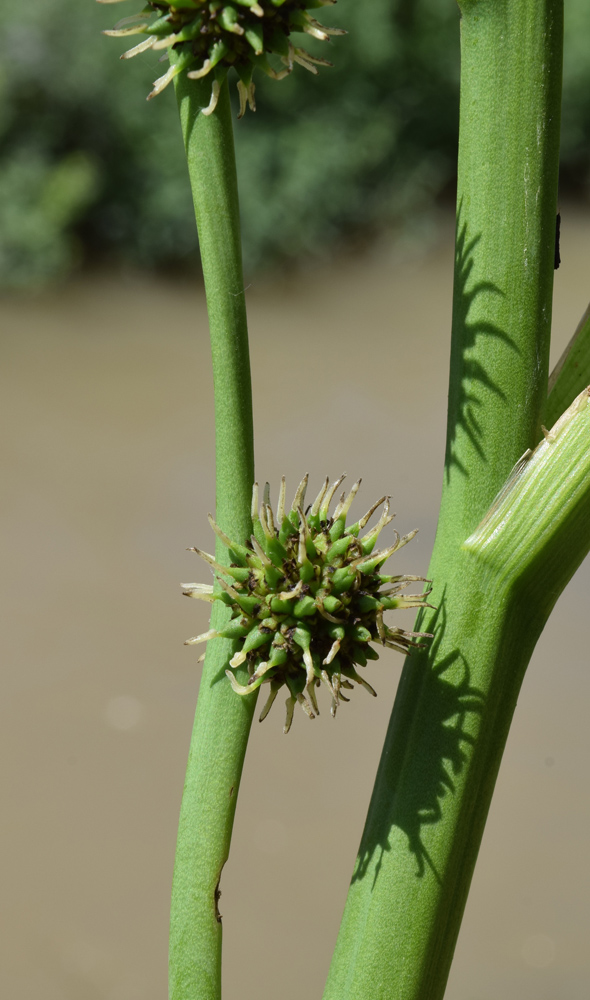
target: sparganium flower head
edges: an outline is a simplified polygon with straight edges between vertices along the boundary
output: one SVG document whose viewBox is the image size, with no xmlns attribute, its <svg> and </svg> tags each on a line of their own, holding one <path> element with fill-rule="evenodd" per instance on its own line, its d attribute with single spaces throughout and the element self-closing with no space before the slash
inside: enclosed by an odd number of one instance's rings
<svg viewBox="0 0 590 1000">
<path fill-rule="evenodd" d="M 381 571 L 386 560 L 415 536 L 416 530 L 401 538 L 397 532 L 389 547 L 374 550 L 379 535 L 395 516 L 389 514 L 389 497 L 382 497 L 356 522 L 346 527 L 346 517 L 361 483 L 357 481 L 347 495 L 343 492 L 332 514 L 329 509 L 344 476 L 331 485 L 327 478 L 313 504 L 305 510 L 307 474 L 297 489 L 290 511 L 285 508 L 285 480 L 283 476 L 276 515 L 272 511 L 268 483 L 258 509 L 258 485 L 254 484 L 252 504 L 253 535 L 245 545 L 232 542 L 209 515 L 211 527 L 229 551 L 231 566 L 221 566 L 209 555 L 196 548 L 192 549 L 211 565 L 222 589 L 195 583 L 183 585 L 185 595 L 210 601 L 220 600 L 232 610 L 231 619 L 223 629 L 209 631 L 186 641 L 189 645 L 220 637 L 240 640 L 240 647 L 229 663 L 234 669 L 246 663 L 250 675 L 248 684 L 241 685 L 231 670 L 225 671 L 235 692 L 243 697 L 267 682 L 271 689 L 259 721 L 266 717 L 281 687 L 287 687 L 285 734 L 289 730 L 297 701 L 310 719 L 319 713 L 315 689 L 323 683 L 331 694 L 331 715 L 335 715 L 340 700 L 348 701 L 342 690 L 353 690 L 353 681 L 365 687 L 373 696 L 377 693 L 356 670 L 379 656 L 370 644 L 375 643 L 406 653 L 421 638 L 431 638 L 429 633 L 411 632 L 384 623 L 384 611 L 427 606 L 428 592 L 408 595 L 403 592 L 411 581 L 430 582 L 419 576 L 385 575 Z M 382 506 L 382 513 L 375 527 L 361 535 L 373 514 Z"/>
<path fill-rule="evenodd" d="M 328 41 L 331 35 L 345 34 L 344 30 L 322 26 L 308 10 L 334 4 L 337 0 L 150 0 L 138 15 L 125 18 L 105 34 L 119 37 L 144 36 L 143 40 L 123 54 L 122 58 L 129 58 L 147 50 L 163 51 L 165 56 L 174 49 L 174 60 L 168 71 L 156 80 L 148 99 L 160 93 L 176 75 L 185 71 L 190 79 L 208 78 L 211 82 L 210 101 L 202 113 L 209 114 L 215 109 L 220 87 L 230 68 L 235 68 L 239 77 L 240 117 L 244 114 L 247 104 L 255 111 L 253 72 L 257 67 L 273 79 L 280 79 L 289 74 L 296 62 L 314 74 L 318 65 L 331 66 L 330 62 L 312 55 L 292 42 L 291 34 L 305 33 L 317 39 Z M 282 67 L 278 72 L 268 60 L 269 53 L 277 56 Z M 102 3 L 119 3 L 125 0 L 97 0 Z"/>
</svg>

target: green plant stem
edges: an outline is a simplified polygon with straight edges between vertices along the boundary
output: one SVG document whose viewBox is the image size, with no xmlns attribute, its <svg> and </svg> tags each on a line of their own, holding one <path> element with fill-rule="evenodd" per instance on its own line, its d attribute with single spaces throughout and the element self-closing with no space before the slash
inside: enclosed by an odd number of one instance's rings
<svg viewBox="0 0 590 1000">
<path fill-rule="evenodd" d="M 177 80 L 176 89 L 195 207 L 209 316 L 215 393 L 216 464 L 216 521 L 235 540 L 245 540 L 251 535 L 251 495 L 254 471 L 251 387 L 246 315 L 241 256 L 238 197 L 231 115 L 227 81 L 222 87 L 216 111 L 208 118 L 199 112 L 209 101 L 207 85 L 190 81 L 182 74 Z M 236 646 L 227 640 L 219 639 L 209 643 L 201 682 L 182 801 L 172 893 L 170 947 L 170 1000 L 218 1000 L 221 994 L 221 953 L 222 927 L 217 904 L 219 881 L 228 854 L 242 768 L 256 699 L 236 697 L 223 673 Z M 228 618 L 229 610 L 216 601 L 211 624 L 215 628 Z M 228 559 L 225 547 L 218 542 L 215 555 L 220 563 Z"/>
<path fill-rule="evenodd" d="M 545 619 L 511 580 L 491 574 L 462 545 L 481 519 L 519 456 L 537 442 L 547 387 L 559 146 L 563 17 L 562 0 L 463 0 L 461 30 L 462 64 L 456 256 L 446 466 L 439 524 L 429 575 L 434 581 L 432 600 L 439 610 L 420 615 L 419 629 L 436 632 L 431 646 L 408 658 L 401 679 L 325 994 L 326 1000 L 439 1000 L 443 995 L 493 789 L 523 674 Z"/>
<path fill-rule="evenodd" d="M 547 403 L 544 412 L 543 419 L 544 425 L 551 426 L 569 405 L 582 389 L 590 383 L 590 306 L 588 306 L 571 340 L 557 364 L 549 379 Z"/>
<path fill-rule="evenodd" d="M 534 451 L 518 464 L 508 482 L 477 529 L 464 543 L 463 549 L 474 555 L 485 568 L 483 582 L 487 574 L 505 581 L 515 580 L 520 591 L 525 592 L 529 608 L 527 619 L 536 614 L 546 619 L 563 589 L 586 555 L 590 544 L 590 388 L 585 388 L 561 416 Z"/>
</svg>

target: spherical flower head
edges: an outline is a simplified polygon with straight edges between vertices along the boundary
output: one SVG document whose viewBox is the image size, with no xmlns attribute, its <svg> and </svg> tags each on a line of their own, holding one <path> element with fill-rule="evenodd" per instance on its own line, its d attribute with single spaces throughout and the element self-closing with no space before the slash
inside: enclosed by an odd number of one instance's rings
<svg viewBox="0 0 590 1000">
<path fill-rule="evenodd" d="M 273 79 L 281 79 L 291 72 L 296 62 L 314 74 L 318 65 L 331 66 L 330 62 L 312 55 L 292 42 L 291 35 L 303 33 L 327 42 L 331 35 L 345 34 L 342 30 L 323 26 L 310 14 L 309 10 L 333 4 L 337 0 L 150 0 L 138 15 L 125 18 L 104 34 L 120 37 L 143 35 L 143 40 L 123 54 L 122 58 L 129 58 L 147 50 L 162 51 L 165 56 L 173 51 L 172 66 L 156 81 L 148 99 L 160 93 L 176 75 L 185 71 L 190 79 L 207 78 L 210 83 L 210 100 L 202 113 L 211 114 L 216 106 L 221 85 L 231 67 L 237 71 L 241 118 L 248 104 L 255 111 L 253 72 L 258 68 Z M 269 61 L 269 55 L 275 55 L 281 68 L 277 70 Z M 102 3 L 119 3 L 125 0 L 97 0 Z"/>
<path fill-rule="evenodd" d="M 356 670 L 379 657 L 371 642 L 405 652 L 431 635 L 386 625 L 384 611 L 425 606 L 429 591 L 411 595 L 403 593 L 411 581 L 429 582 L 418 576 L 382 574 L 383 563 L 416 535 L 416 530 L 401 538 L 396 531 L 393 543 L 382 549 L 374 549 L 379 535 L 394 517 L 389 514 L 389 497 L 382 497 L 356 522 L 346 527 L 346 517 L 361 483 L 357 481 L 347 495 L 343 492 L 331 515 L 330 507 L 344 475 L 331 485 L 327 478 L 312 505 L 305 510 L 305 497 L 308 479 L 306 475 L 297 489 L 290 511 L 285 509 L 285 481 L 283 477 L 276 514 L 271 507 L 268 483 L 258 509 L 258 485 L 254 484 L 252 505 L 253 535 L 245 545 L 232 542 L 208 515 L 212 528 L 229 551 L 231 565 L 221 567 L 211 555 L 192 549 L 212 566 L 222 590 L 200 584 L 183 584 L 185 595 L 211 601 L 220 600 L 231 609 L 231 619 L 225 627 L 187 640 L 190 645 L 221 636 L 238 640 L 240 645 L 229 665 L 234 669 L 246 664 L 250 675 L 247 685 L 240 684 L 231 670 L 225 671 L 234 690 L 240 696 L 248 695 L 264 684 L 270 684 L 270 692 L 259 721 L 265 718 L 282 686 L 287 688 L 285 733 L 289 731 L 296 702 L 310 719 L 319 714 L 316 690 L 323 683 L 331 695 L 331 714 L 335 716 L 339 702 L 349 700 L 344 693 L 359 683 L 375 696 L 376 692 Z M 373 529 L 361 534 L 372 516 L 382 506 L 382 513 Z"/>
</svg>

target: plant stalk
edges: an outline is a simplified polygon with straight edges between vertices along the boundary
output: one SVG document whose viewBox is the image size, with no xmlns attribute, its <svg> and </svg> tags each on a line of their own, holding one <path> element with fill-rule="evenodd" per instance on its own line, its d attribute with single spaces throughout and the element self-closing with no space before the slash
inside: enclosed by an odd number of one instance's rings
<svg viewBox="0 0 590 1000">
<path fill-rule="evenodd" d="M 590 304 L 584 314 L 571 340 L 557 364 L 549 379 L 548 396 L 543 416 L 544 424 L 551 426 L 571 403 L 578 393 L 590 383 Z"/>
<path fill-rule="evenodd" d="M 328 1000 L 438 1000 L 443 996 L 484 826 L 521 681 L 546 617 L 514 579 L 493 573 L 461 545 L 476 527 L 518 458 L 538 440 L 547 386 L 557 193 L 563 24 L 562 0 L 461 0 L 461 41 L 462 63 L 455 276 L 445 477 L 438 529 L 429 575 L 435 583 L 431 599 L 439 610 L 420 614 L 418 629 L 436 632 L 432 644 L 407 659 L 396 699 L 325 994 Z"/>
<path fill-rule="evenodd" d="M 231 538 L 244 541 L 252 534 L 251 499 L 254 474 L 253 427 L 249 351 L 242 266 L 237 181 L 230 105 L 227 80 L 222 86 L 216 110 L 208 117 L 200 113 L 209 102 L 209 86 L 203 81 L 189 81 L 183 73 L 176 80 L 176 91 L 194 201 L 209 317 L 215 396 L 216 468 L 216 521 Z M 191 742 L 180 815 L 171 904 L 169 1000 L 219 1000 L 221 993 L 221 960 L 222 926 L 218 908 L 219 882 L 229 850 L 238 791 L 256 697 L 236 697 L 224 674 L 236 644 L 219 638 L 208 643 Z M 231 612 L 216 600 L 210 626 L 221 627 Z M 216 546 L 216 559 L 223 564 L 229 556 L 220 541 Z"/>
</svg>

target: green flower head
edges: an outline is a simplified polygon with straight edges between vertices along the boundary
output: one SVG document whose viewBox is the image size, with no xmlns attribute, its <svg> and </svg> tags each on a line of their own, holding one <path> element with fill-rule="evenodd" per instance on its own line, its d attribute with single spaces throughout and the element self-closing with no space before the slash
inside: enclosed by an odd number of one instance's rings
<svg viewBox="0 0 590 1000">
<path fill-rule="evenodd" d="M 401 538 L 396 531 L 393 543 L 384 549 L 374 550 L 382 529 L 392 521 L 388 497 L 382 497 L 356 522 L 346 527 L 346 516 L 360 486 L 359 479 L 347 495 L 343 492 L 331 515 L 330 507 L 344 475 L 331 485 L 327 478 L 314 502 L 305 510 L 305 497 L 308 479 L 306 475 L 297 489 L 290 511 L 285 508 L 285 478 L 282 482 L 276 514 L 272 512 L 268 483 L 258 510 L 258 485 L 254 484 L 252 505 L 253 535 L 244 545 L 231 541 L 208 515 L 212 528 L 229 551 L 230 565 L 225 567 L 197 548 L 192 549 L 212 566 L 221 589 L 197 583 L 183 585 L 185 595 L 209 601 L 220 600 L 232 610 L 227 626 L 187 640 L 189 645 L 220 637 L 239 640 L 239 648 L 229 663 L 232 668 L 248 665 L 249 683 L 241 685 L 231 670 L 225 671 L 235 692 L 245 697 L 267 682 L 271 689 L 259 721 L 266 717 L 281 687 L 287 687 L 285 734 L 289 729 L 297 702 L 310 719 L 319 713 L 316 690 L 323 682 L 331 696 L 331 714 L 335 715 L 340 700 L 349 701 L 344 693 L 359 683 L 375 696 L 375 691 L 356 670 L 379 657 L 371 642 L 406 653 L 421 638 L 431 638 L 429 633 L 411 632 L 384 624 L 384 611 L 425 606 L 428 592 L 410 595 L 403 593 L 410 581 L 428 582 L 421 576 L 383 575 L 383 563 L 416 535 L 416 530 Z M 360 534 L 379 507 L 384 508 L 375 526 L 365 534 Z"/>
<path fill-rule="evenodd" d="M 342 30 L 323 26 L 310 14 L 309 10 L 333 4 L 335 0 L 214 0 L 150 0 L 139 14 L 125 18 L 105 34 L 118 37 L 142 35 L 144 39 L 125 53 L 121 58 L 129 58 L 147 50 L 163 51 L 165 57 L 173 51 L 171 68 L 156 81 L 148 99 L 157 95 L 180 73 L 185 71 L 190 79 L 208 78 L 211 84 L 209 105 L 203 109 L 203 114 L 211 114 L 216 106 L 221 84 L 232 66 L 239 76 L 240 117 L 244 114 L 247 104 L 255 111 L 253 72 L 257 67 L 273 79 L 281 79 L 291 72 L 296 62 L 314 74 L 318 65 L 332 65 L 328 61 L 312 55 L 292 42 L 292 34 L 305 33 L 317 39 L 328 41 L 330 36 L 344 34 Z M 269 55 L 277 56 L 281 69 L 275 69 L 268 60 Z M 97 0 L 102 3 L 119 3 L 125 0 Z"/>
</svg>

